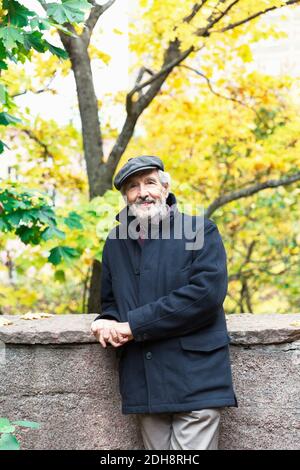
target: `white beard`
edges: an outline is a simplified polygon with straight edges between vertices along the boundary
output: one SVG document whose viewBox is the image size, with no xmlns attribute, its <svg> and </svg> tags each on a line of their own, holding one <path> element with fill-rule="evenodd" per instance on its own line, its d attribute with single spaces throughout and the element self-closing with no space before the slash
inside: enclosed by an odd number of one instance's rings
<svg viewBox="0 0 300 470">
<path fill-rule="evenodd" d="M 152 204 L 147 207 L 143 207 L 138 203 L 134 203 L 129 206 L 129 213 L 136 217 L 141 225 L 155 224 L 159 224 L 160 220 L 166 217 L 169 212 L 169 207 L 166 203 L 166 198 L 162 195 L 161 200 L 157 200 Z"/>
</svg>

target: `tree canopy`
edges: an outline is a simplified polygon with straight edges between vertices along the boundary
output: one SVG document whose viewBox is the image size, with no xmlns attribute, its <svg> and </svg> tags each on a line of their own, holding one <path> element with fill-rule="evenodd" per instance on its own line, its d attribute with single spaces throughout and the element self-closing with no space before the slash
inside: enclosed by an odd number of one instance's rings
<svg viewBox="0 0 300 470">
<path fill-rule="evenodd" d="M 278 22 L 270 21 L 271 12 L 299 11 L 299 1 L 202 0 L 184 2 L 148 0 L 137 1 L 129 19 L 129 42 L 131 87 L 99 100 L 96 94 L 92 68 L 101 63 L 102 67 L 109 66 L 110 57 L 103 47 L 105 36 L 100 27 L 110 9 L 118 14 L 118 1 L 97 2 L 81 0 L 39 1 L 44 11 L 43 17 L 14 0 L 2 2 L 0 33 L 1 74 L 0 95 L 2 106 L 0 115 L 2 150 L 6 144 L 17 161 L 12 165 L 16 181 L 7 181 L 0 192 L 2 207 L 0 221 L 4 236 L 0 242 L 4 263 L 1 271 L 9 277 L 0 290 L 0 308 L 5 312 L 32 308 L 49 309 L 58 312 L 99 311 L 101 262 L 102 246 L 119 203 L 118 193 L 111 190 L 113 174 L 130 156 L 147 153 L 160 155 L 173 178 L 173 188 L 181 204 L 189 202 L 205 207 L 207 215 L 215 219 L 224 238 L 228 254 L 230 282 L 226 308 L 228 312 L 288 311 L 299 307 L 300 292 L 296 280 L 299 273 L 299 228 L 298 215 L 299 179 L 299 111 L 295 97 L 299 89 L 297 79 L 289 73 L 276 76 L 256 70 L 252 46 L 270 38 L 278 42 L 283 36 L 284 17 Z M 73 72 L 76 85 L 81 130 L 72 124 L 64 125 L 31 115 L 30 109 L 17 108 L 16 98 L 29 91 L 36 93 L 56 93 L 54 85 L 56 75 L 65 76 Z M 10 245 L 12 233 L 22 239 L 22 248 Z M 41 191 L 45 197 L 32 198 L 31 188 Z M 29 74 L 23 64 L 30 60 L 33 68 Z M 123 117 L 123 125 L 115 121 L 116 111 Z M 121 40 L 125 40 L 123 32 L 115 31 Z M 48 284 L 52 275 L 55 283 Z"/>
</svg>

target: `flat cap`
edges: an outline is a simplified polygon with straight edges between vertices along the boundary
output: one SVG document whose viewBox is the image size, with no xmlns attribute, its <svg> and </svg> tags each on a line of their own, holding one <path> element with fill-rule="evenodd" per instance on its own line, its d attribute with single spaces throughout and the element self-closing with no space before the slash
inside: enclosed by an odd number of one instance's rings
<svg viewBox="0 0 300 470">
<path fill-rule="evenodd" d="M 138 156 L 140 157 L 130 158 L 117 174 L 114 179 L 114 183 L 115 187 L 119 190 L 127 178 L 133 174 L 139 171 L 149 169 L 154 169 L 156 168 L 164 171 L 164 165 L 160 158 L 153 156 Z"/>
</svg>

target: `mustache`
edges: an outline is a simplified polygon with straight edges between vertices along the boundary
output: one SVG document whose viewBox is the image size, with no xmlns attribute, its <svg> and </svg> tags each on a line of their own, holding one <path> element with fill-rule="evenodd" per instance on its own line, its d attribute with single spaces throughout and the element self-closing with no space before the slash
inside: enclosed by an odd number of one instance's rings
<svg viewBox="0 0 300 470">
<path fill-rule="evenodd" d="M 155 203 L 155 200 L 150 198 L 140 198 L 136 200 L 134 204 L 139 204 L 139 205 L 146 202 L 151 202 Z"/>
</svg>

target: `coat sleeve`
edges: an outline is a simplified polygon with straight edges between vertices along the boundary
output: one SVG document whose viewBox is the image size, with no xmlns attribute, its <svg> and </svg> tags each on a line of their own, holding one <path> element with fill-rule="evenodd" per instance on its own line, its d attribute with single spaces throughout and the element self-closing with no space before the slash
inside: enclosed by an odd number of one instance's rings
<svg viewBox="0 0 300 470">
<path fill-rule="evenodd" d="M 114 297 L 112 289 L 112 284 L 111 273 L 109 267 L 107 252 L 107 243 L 105 243 L 102 256 L 102 261 L 101 284 L 101 307 L 102 313 L 95 318 L 95 320 L 102 319 L 112 319 L 120 322 L 120 317 Z"/>
<path fill-rule="evenodd" d="M 190 273 L 189 284 L 172 291 L 169 295 L 162 297 L 155 301 L 139 307 L 128 312 L 128 321 L 135 341 L 154 340 L 183 335 L 206 326 L 213 322 L 219 309 L 222 305 L 227 292 L 227 277 L 226 254 L 220 234 L 215 224 L 209 221 L 204 233 L 204 243 L 202 248 L 196 252 L 196 256 L 192 264 Z"/>
</svg>

